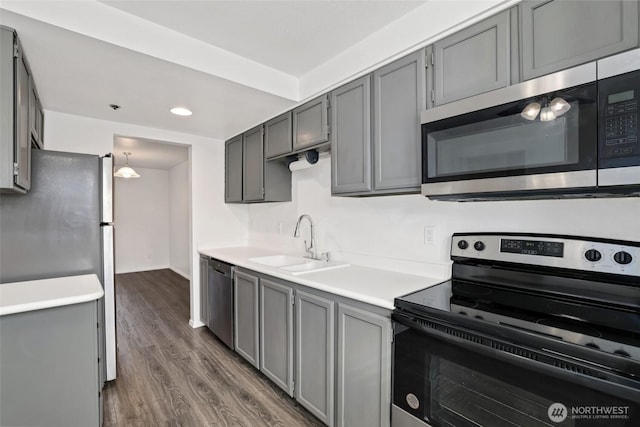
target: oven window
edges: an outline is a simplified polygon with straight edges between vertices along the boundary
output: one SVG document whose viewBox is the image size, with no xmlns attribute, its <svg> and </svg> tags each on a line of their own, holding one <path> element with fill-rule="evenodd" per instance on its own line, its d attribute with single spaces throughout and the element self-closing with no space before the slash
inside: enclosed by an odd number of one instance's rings
<svg viewBox="0 0 640 427">
<path fill-rule="evenodd" d="M 431 376 L 431 414 L 434 419 L 439 420 L 443 426 L 458 426 L 461 420 L 472 420 L 476 425 L 498 427 L 511 427 L 515 426 L 528 427 L 552 425 L 548 417 L 548 409 L 554 402 L 550 400 L 445 359 L 438 357 L 432 359 Z M 575 426 L 575 419 L 566 419 L 562 426 Z"/>
<path fill-rule="evenodd" d="M 517 426 L 628 427 L 640 425 L 640 402 L 637 398 L 639 388 L 636 380 L 631 387 L 595 377 L 585 371 L 582 365 L 562 366 L 563 362 L 555 368 L 540 369 L 541 361 L 525 347 L 495 341 L 489 346 L 457 342 L 461 339 L 475 339 L 446 326 L 453 333 L 451 339 L 433 334 L 428 330 L 421 331 L 395 322 L 393 372 L 393 404 L 425 426 L 436 427 L 512 427 Z M 550 419 L 557 407 L 556 415 L 564 415 L 562 422 Z M 561 370 L 569 375 L 560 375 Z"/>
</svg>

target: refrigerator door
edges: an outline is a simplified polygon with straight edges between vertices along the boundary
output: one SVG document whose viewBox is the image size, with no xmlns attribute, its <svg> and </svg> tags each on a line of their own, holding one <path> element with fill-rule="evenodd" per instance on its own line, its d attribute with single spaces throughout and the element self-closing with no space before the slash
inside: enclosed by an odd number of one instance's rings
<svg viewBox="0 0 640 427">
<path fill-rule="evenodd" d="M 116 322 L 115 299 L 114 238 L 114 227 L 111 225 L 102 225 L 103 259 L 103 276 L 104 298 L 104 323 L 106 363 L 106 380 L 108 381 L 116 379 Z"/>
<path fill-rule="evenodd" d="M 100 159 L 101 181 L 101 190 L 102 194 L 101 201 L 101 214 L 100 223 L 113 223 L 113 158 L 111 154 L 108 154 Z"/>
<path fill-rule="evenodd" d="M 86 274 L 102 275 L 99 222 L 100 212 L 100 195 L 99 156 L 43 150 L 32 150 L 32 166 L 31 191 L 25 195 L 3 194 L 0 200 L 0 257 L 2 264 L 0 271 L 0 283 Z"/>
</svg>

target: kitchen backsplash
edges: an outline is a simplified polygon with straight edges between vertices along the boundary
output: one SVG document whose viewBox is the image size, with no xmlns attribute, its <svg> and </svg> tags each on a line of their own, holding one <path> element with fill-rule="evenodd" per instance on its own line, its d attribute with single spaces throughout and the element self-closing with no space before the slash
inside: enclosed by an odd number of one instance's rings
<svg viewBox="0 0 640 427">
<path fill-rule="evenodd" d="M 311 168 L 293 172 L 293 202 L 281 203 L 253 204 L 249 206 L 249 241 L 251 245 L 304 254 L 303 240 L 309 237 L 308 225 L 304 221 L 300 239 L 292 238 L 297 217 L 304 213 L 310 214 L 314 222 L 318 252 L 329 251 L 334 258 L 369 266 L 432 276 L 447 276 L 449 272 L 449 251 L 451 234 L 455 232 L 500 231 L 539 232 L 613 238 L 640 241 L 640 198 L 475 202 L 464 203 L 431 201 L 420 195 L 353 198 L 331 196 L 330 158 L 324 158 Z"/>
</svg>

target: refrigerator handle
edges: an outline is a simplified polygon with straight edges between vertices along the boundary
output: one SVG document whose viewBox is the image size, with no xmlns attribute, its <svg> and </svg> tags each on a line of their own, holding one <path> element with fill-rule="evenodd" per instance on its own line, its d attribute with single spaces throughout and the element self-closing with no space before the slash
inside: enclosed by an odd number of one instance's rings
<svg viewBox="0 0 640 427">
<path fill-rule="evenodd" d="M 114 227 L 111 225 L 102 225 L 103 263 L 103 272 L 104 306 L 105 315 L 104 324 L 105 342 L 106 362 L 106 380 L 109 381 L 116 378 L 116 354 L 117 350 L 116 335 L 115 285 L 115 271 L 114 248 Z"/>
<path fill-rule="evenodd" d="M 100 158 L 101 180 L 101 216 L 100 223 L 113 223 L 113 158 L 111 154 L 108 154 Z"/>
</svg>

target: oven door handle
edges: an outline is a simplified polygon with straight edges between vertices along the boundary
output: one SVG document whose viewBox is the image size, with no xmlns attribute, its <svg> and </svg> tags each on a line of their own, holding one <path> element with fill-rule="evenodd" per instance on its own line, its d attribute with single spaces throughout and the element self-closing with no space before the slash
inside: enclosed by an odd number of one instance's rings
<svg viewBox="0 0 640 427">
<path fill-rule="evenodd" d="M 617 375 L 611 372 L 587 365 L 578 360 L 563 356 L 545 349 L 533 350 L 523 346 L 509 343 L 485 334 L 430 319 L 421 320 L 422 325 L 412 317 L 396 312 L 393 315 L 393 320 L 428 337 L 449 341 L 465 350 L 503 361 L 535 372 L 552 376 L 574 384 L 600 391 L 627 401 L 640 401 L 640 381 Z M 561 364 L 578 368 L 581 372 L 562 368 L 503 350 L 507 348 L 522 348 L 521 354 L 538 354 L 556 360 Z M 598 373 L 600 377 L 595 377 L 582 372 L 588 372 Z M 401 333 L 401 328 L 395 327 L 396 334 Z M 503 349 L 497 348 L 495 344 L 499 344 Z"/>
</svg>

